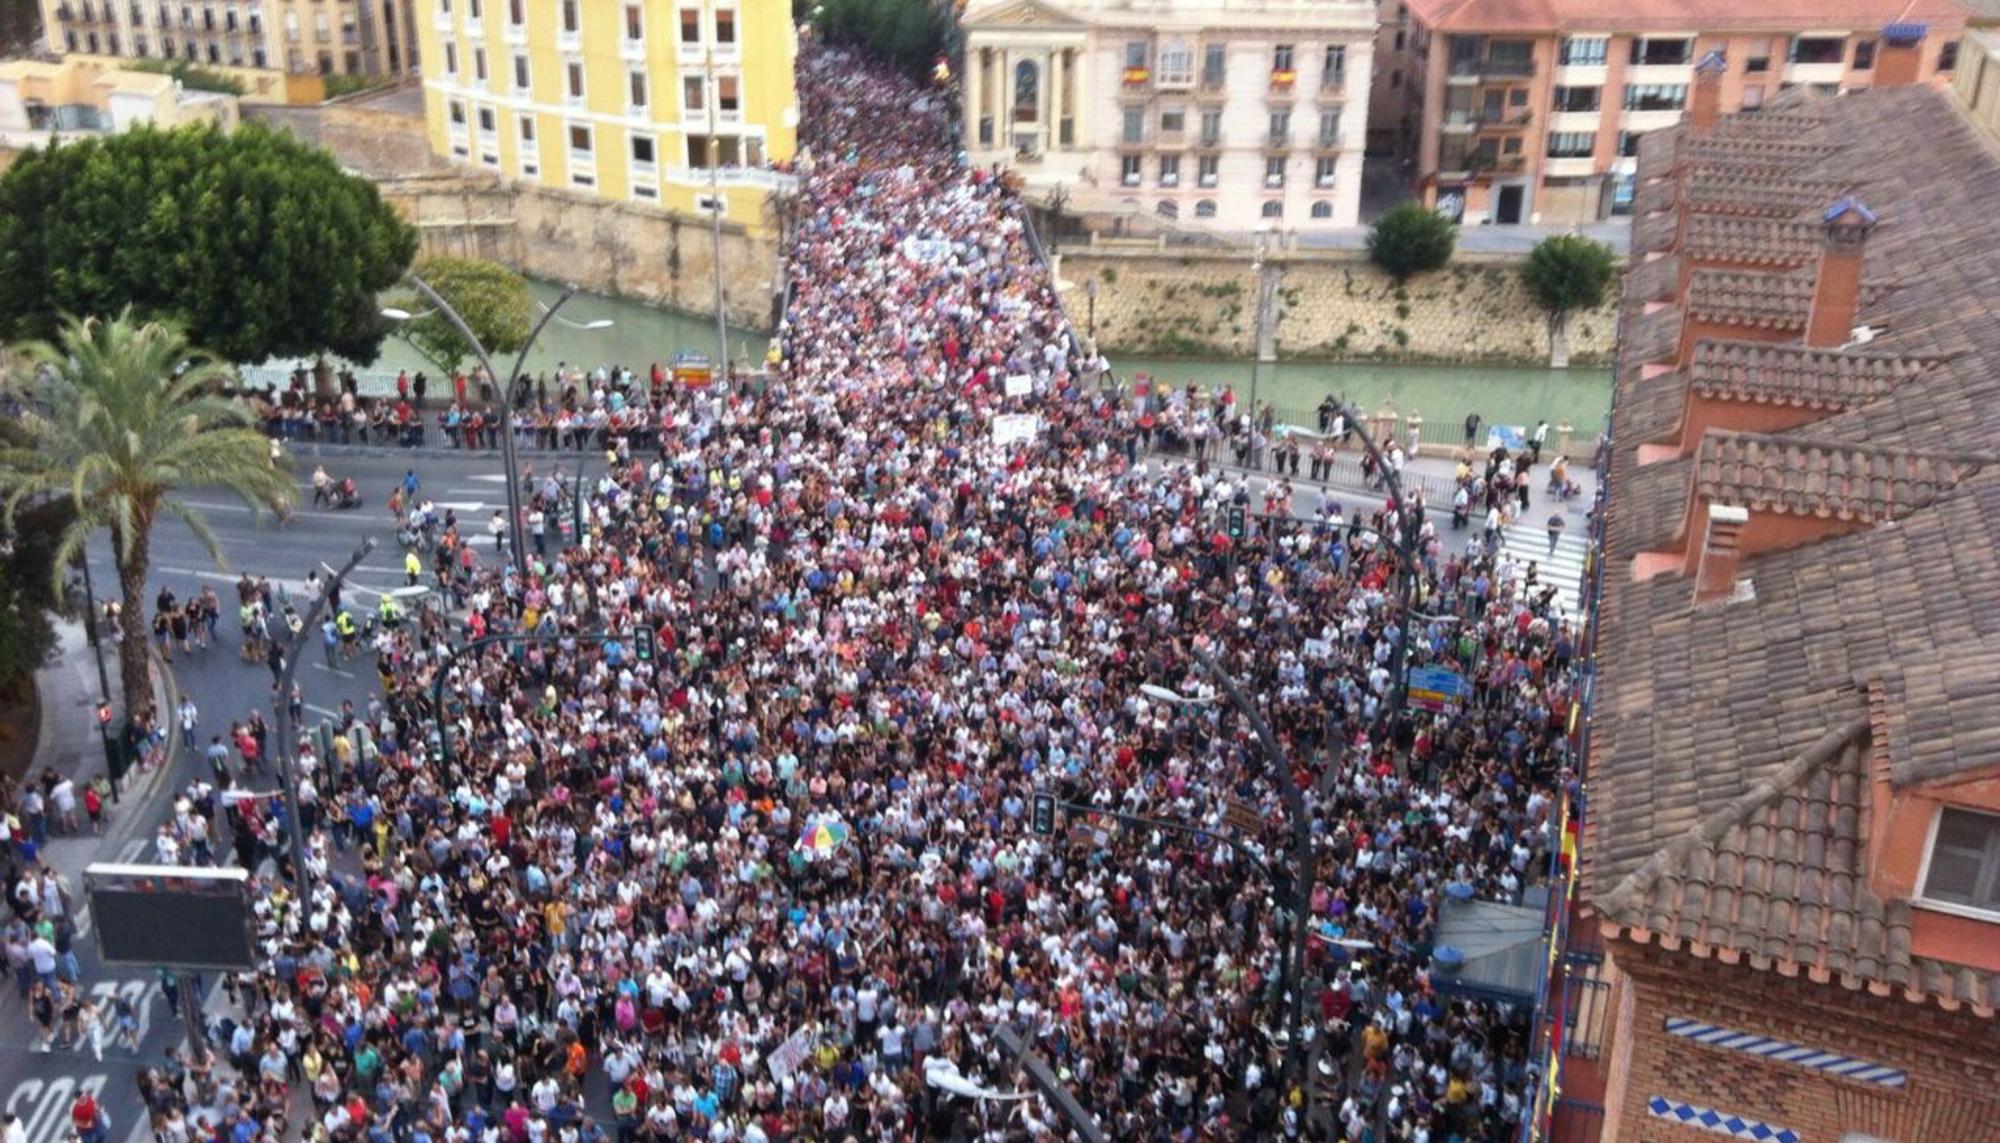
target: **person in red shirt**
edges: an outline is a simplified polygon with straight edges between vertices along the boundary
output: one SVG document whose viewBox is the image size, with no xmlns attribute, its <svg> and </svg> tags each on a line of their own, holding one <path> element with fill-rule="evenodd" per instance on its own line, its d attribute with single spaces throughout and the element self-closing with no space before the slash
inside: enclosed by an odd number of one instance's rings
<svg viewBox="0 0 2000 1143">
<path fill-rule="evenodd" d="M 87 1090 L 77 1096 L 70 1110 L 72 1127 L 80 1143 L 104 1143 L 109 1134 L 109 1118 Z"/>
</svg>

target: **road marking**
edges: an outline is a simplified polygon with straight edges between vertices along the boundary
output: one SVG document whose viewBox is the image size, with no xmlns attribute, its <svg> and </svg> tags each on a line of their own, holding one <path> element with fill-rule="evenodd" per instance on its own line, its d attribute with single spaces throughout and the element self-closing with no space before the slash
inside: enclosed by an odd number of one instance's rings
<svg viewBox="0 0 2000 1143">
<path fill-rule="evenodd" d="M 505 474 L 471 474 L 462 478 L 480 483 L 503 484 L 506 479 Z M 455 488 L 448 491 L 457 491 Z"/>
<path fill-rule="evenodd" d="M 336 710 L 308 703 L 303 706 L 308 711 L 317 713 L 332 719 L 339 719 L 343 717 L 342 713 Z"/>
<path fill-rule="evenodd" d="M 435 508 L 451 510 L 458 512 L 471 513 L 480 511 L 484 506 L 484 501 L 472 501 L 459 500 L 455 501 L 435 501 Z"/>
<path fill-rule="evenodd" d="M 70 1134 L 69 1108 L 79 1090 L 98 1097 L 107 1085 L 109 1076 L 95 1073 L 79 1081 L 69 1075 L 47 1081 L 28 1079 L 17 1085 L 7 1098 L 4 1109 L 21 1120 L 27 1143 L 56 1143 Z"/>
<path fill-rule="evenodd" d="M 165 565 L 157 565 L 151 569 L 154 573 L 187 576 L 219 583 L 235 584 L 241 581 L 241 573 L 231 573 L 199 568 Z M 309 589 L 304 580 L 270 579 L 274 588 L 281 588 L 290 596 L 302 597 L 294 603 L 304 603 Z M 350 579 L 343 582 L 343 590 L 376 596 L 380 596 L 400 585 L 373 587 Z M 362 566 L 356 571 L 372 571 L 391 575 L 396 569 L 383 567 L 373 568 Z"/>
<path fill-rule="evenodd" d="M 380 519 L 377 513 L 366 513 L 361 509 L 335 510 L 295 509 L 291 513 L 290 519 L 309 518 L 313 519 L 367 521 Z M 179 502 L 188 507 L 210 512 L 232 512 L 256 515 L 276 520 L 276 514 L 269 508 L 254 508 L 238 503 L 183 500 Z"/>
<path fill-rule="evenodd" d="M 327 666 L 322 662 L 315 662 L 311 664 L 315 669 L 351 679 L 360 677 L 355 673 Z"/>
</svg>

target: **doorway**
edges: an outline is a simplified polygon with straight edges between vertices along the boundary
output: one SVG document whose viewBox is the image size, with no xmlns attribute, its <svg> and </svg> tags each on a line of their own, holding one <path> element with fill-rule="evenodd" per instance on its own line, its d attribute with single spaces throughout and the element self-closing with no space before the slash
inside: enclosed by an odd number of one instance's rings
<svg viewBox="0 0 2000 1143">
<path fill-rule="evenodd" d="M 1525 195 L 1525 187 L 1517 184 L 1499 187 L 1494 221 L 1499 224 L 1519 224 L 1522 220 Z"/>
</svg>

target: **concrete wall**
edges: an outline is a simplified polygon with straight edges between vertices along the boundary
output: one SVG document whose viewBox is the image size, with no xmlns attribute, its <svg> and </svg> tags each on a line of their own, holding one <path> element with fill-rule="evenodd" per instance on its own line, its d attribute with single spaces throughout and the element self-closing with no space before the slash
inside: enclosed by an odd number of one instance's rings
<svg viewBox="0 0 2000 1143">
<path fill-rule="evenodd" d="M 405 108 L 385 104 L 380 92 L 314 106 L 245 106 L 245 117 L 291 133 L 300 140 L 331 151 L 342 166 L 373 179 L 389 179 L 450 169 L 450 165 L 430 152 L 419 97 L 412 100 L 417 109 L 414 114 Z"/>
<path fill-rule="evenodd" d="M 575 284 L 583 289 L 699 313 L 713 314 L 713 239 L 709 220 L 603 200 L 594 196 L 473 176 L 431 175 L 377 181 L 386 199 L 419 229 L 425 253 L 480 257 L 506 264 L 534 277 Z M 748 237 L 740 227 L 725 222 L 722 251 L 726 309 L 732 322 L 760 329 L 771 328 L 772 300 L 779 278 L 779 252 L 774 239 Z"/>
<path fill-rule="evenodd" d="M 1278 357 L 1542 364 L 1547 358 L 1545 322 L 1518 282 L 1516 259 L 1475 261 L 1462 254 L 1446 269 L 1413 278 L 1401 287 L 1358 252 L 1293 252 L 1272 259 L 1279 269 L 1274 322 Z M 1125 252 L 1100 249 L 1064 253 L 1062 276 L 1077 286 L 1069 298 L 1073 315 L 1084 318 L 1084 282 L 1097 280 L 1096 327 L 1098 342 L 1108 353 L 1248 357 L 1254 344 L 1256 278 L 1248 252 Z M 1572 315 L 1568 332 L 1573 365 L 1608 362 L 1615 334 L 1616 297 L 1599 310 Z"/>
</svg>

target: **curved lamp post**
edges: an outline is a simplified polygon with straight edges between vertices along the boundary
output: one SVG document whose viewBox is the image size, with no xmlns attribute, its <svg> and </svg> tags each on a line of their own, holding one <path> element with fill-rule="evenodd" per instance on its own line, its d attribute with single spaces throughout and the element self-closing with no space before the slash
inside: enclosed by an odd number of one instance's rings
<svg viewBox="0 0 2000 1143">
<path fill-rule="evenodd" d="M 513 369 L 505 375 L 496 370 L 484 345 L 457 311 L 414 271 L 404 277 L 463 337 L 500 392 L 502 447 L 512 565 L 517 570 L 525 570 L 525 542 L 513 417 L 512 384 L 524 366 L 526 358 L 544 330 L 564 304 L 577 293 L 577 286 L 567 285 L 554 304 L 547 307 L 517 355 Z M 404 309 L 385 306 L 380 312 L 384 317 L 397 321 L 407 321 L 417 316 Z M 612 324 L 609 318 L 583 323 L 583 329 L 602 329 Z"/>
</svg>

